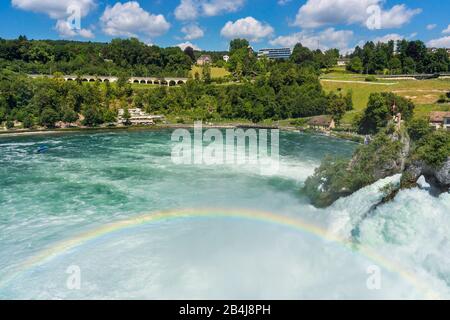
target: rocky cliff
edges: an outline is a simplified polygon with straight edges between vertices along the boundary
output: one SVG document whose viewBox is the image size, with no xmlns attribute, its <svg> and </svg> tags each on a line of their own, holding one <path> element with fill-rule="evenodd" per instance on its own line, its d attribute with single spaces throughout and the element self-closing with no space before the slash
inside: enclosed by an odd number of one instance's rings
<svg viewBox="0 0 450 320">
<path fill-rule="evenodd" d="M 408 164 L 403 174 L 401 184 L 402 188 L 408 188 L 417 186 L 417 182 L 422 175 L 425 178 L 426 182 L 436 189 L 442 192 L 448 191 L 450 187 L 450 155 L 445 162 L 441 165 L 437 167 L 434 167 L 428 164 L 423 160 L 415 160 Z"/>
<path fill-rule="evenodd" d="M 309 177 L 305 183 L 304 191 L 309 197 L 313 205 L 317 207 L 326 207 L 332 204 L 338 199 L 349 195 L 364 187 L 384 178 L 397 174 L 402 174 L 401 188 L 407 188 L 417 186 L 418 179 L 423 176 L 432 187 L 439 192 L 448 191 L 450 186 L 450 133 L 431 134 L 429 140 L 422 142 L 422 145 L 417 145 L 411 141 L 406 129 L 390 126 L 377 135 L 369 145 L 365 145 L 358 148 L 350 161 L 331 159 L 325 159 L 313 176 Z M 391 191 L 385 199 L 393 199 L 399 190 L 398 188 Z"/>
</svg>

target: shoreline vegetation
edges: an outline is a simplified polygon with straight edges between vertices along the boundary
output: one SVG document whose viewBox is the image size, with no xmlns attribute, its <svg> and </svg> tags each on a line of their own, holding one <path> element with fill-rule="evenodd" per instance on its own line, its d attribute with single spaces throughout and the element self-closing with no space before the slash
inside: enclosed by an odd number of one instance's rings
<svg viewBox="0 0 450 320">
<path fill-rule="evenodd" d="M 151 126 L 109 126 L 105 127 L 67 128 L 39 129 L 32 129 L 28 130 L 24 129 L 6 130 L 0 131 L 0 138 L 11 137 L 36 136 L 61 134 L 82 133 L 93 133 L 116 132 L 127 131 L 125 132 L 148 131 L 152 131 L 172 129 L 194 129 L 194 123 L 191 124 L 158 124 Z M 364 136 L 356 133 L 335 131 L 328 131 L 316 130 L 293 126 L 288 126 L 270 125 L 246 123 L 234 122 L 226 122 L 228 123 L 214 124 L 202 124 L 203 128 L 208 129 L 212 128 L 217 129 L 278 129 L 281 131 L 300 132 L 325 136 L 360 143 L 364 143 Z"/>
<path fill-rule="evenodd" d="M 289 59 L 277 61 L 258 57 L 246 39 L 235 39 L 230 42 L 229 50 L 225 52 L 196 51 L 189 47 L 185 49 L 148 46 L 136 39 L 115 39 L 108 43 L 88 43 L 73 41 L 46 41 L 28 40 L 24 35 L 14 40 L 0 40 L 0 122 L 5 122 L 8 128 L 19 122 L 26 128 L 41 126 L 53 127 L 56 122 L 75 123 L 79 126 L 95 126 L 116 122 L 118 109 L 140 108 L 151 114 L 155 113 L 176 116 L 186 119 L 209 121 L 245 119 L 257 123 L 267 120 L 275 121 L 324 115 L 330 115 L 337 125 L 352 126 L 362 112 L 370 93 L 389 90 L 383 77 L 390 77 L 397 74 L 412 75 L 419 73 L 435 74 L 449 72 L 450 60 L 445 50 L 430 51 L 422 41 L 403 41 L 383 43 L 367 42 L 362 48 L 358 47 L 346 58 L 347 66 L 338 67 L 338 60 L 343 58 L 337 50 L 311 50 L 299 43 L 295 46 Z M 405 79 L 406 87 L 396 84 L 392 89 L 420 104 L 435 104 L 438 100 L 446 102 L 447 82 L 442 81 L 439 92 L 407 92 L 410 83 Z M 150 75 L 161 79 L 172 76 L 189 77 L 186 88 L 163 88 L 156 85 L 128 84 L 128 79 L 135 77 L 145 77 Z M 95 77 L 104 75 L 117 77 L 117 83 L 98 84 Z M 28 74 L 49 74 L 55 79 L 26 79 Z M 77 78 L 65 84 L 62 74 L 72 74 Z M 207 55 L 211 62 L 200 65 L 196 60 Z M 89 74 L 93 76 L 88 81 L 82 77 Z M 440 83 L 435 79 L 431 87 Z M 439 104 L 439 109 L 446 108 Z M 411 60 L 415 62 L 412 69 Z"/>
</svg>

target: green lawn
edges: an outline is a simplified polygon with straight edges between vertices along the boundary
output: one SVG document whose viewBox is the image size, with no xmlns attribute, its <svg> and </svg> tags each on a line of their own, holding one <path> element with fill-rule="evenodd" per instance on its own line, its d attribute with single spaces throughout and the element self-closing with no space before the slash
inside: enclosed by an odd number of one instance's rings
<svg viewBox="0 0 450 320">
<path fill-rule="evenodd" d="M 332 79 L 351 80 L 364 80 L 366 76 L 349 72 L 344 68 L 346 67 L 334 67 L 327 70 L 326 69 L 322 69 L 322 73 L 321 78 L 324 79 Z"/>
<path fill-rule="evenodd" d="M 340 91 L 345 93 L 352 89 L 353 94 L 354 110 L 346 114 L 342 123 L 351 123 L 355 116 L 363 111 L 367 105 L 368 99 L 371 93 L 380 92 L 393 92 L 399 95 L 412 100 L 417 105 L 417 116 L 425 116 L 431 111 L 445 111 L 448 105 L 438 105 L 436 102 L 443 93 L 450 92 L 450 79 L 436 79 L 419 81 L 417 80 L 391 80 L 388 82 L 396 84 L 390 85 L 383 85 L 379 83 L 358 83 L 344 82 L 349 80 L 341 78 L 343 82 L 336 82 L 322 81 L 323 88 L 326 92 L 335 91 Z"/>
<path fill-rule="evenodd" d="M 214 78 L 221 78 L 230 75 L 230 73 L 224 68 L 215 67 L 211 67 L 211 77 Z M 190 73 L 192 77 L 193 76 L 194 76 L 197 71 L 201 78 L 202 73 L 202 67 L 198 66 L 193 66 Z"/>
<path fill-rule="evenodd" d="M 432 111 L 450 111 L 450 104 L 433 104 L 431 105 L 417 105 L 415 111 L 415 116 L 418 118 L 424 118 L 428 117 L 429 113 Z"/>
</svg>

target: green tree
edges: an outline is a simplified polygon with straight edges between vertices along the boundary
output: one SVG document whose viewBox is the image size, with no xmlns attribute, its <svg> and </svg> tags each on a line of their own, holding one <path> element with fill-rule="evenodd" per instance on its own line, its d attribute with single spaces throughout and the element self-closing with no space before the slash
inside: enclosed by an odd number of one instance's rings
<svg viewBox="0 0 450 320">
<path fill-rule="evenodd" d="M 426 136 L 418 143 L 418 147 L 415 151 L 415 156 L 424 161 L 429 165 L 438 168 L 449 158 L 450 152 L 450 133 L 443 131 L 436 131 Z"/>
<path fill-rule="evenodd" d="M 364 67 L 360 57 L 356 56 L 351 59 L 350 62 L 347 67 L 347 70 L 357 73 L 362 73 L 364 69 Z"/>
<path fill-rule="evenodd" d="M 347 102 L 345 97 L 342 96 L 342 94 L 338 95 L 331 93 L 329 97 L 328 113 L 331 114 L 333 119 L 336 123 L 339 126 L 342 119 L 348 108 L 348 102 Z"/>
<path fill-rule="evenodd" d="M 337 61 L 339 58 L 339 50 L 337 49 L 331 49 L 326 51 L 325 51 L 321 66 L 322 67 L 326 68 L 327 70 L 332 67 L 336 65 L 337 65 Z"/>
<path fill-rule="evenodd" d="M 414 119 L 409 123 L 407 128 L 410 138 L 414 141 L 418 141 L 429 135 L 432 131 L 428 121 L 425 119 L 421 118 L 419 119 Z"/>
<path fill-rule="evenodd" d="M 391 114 L 389 107 L 386 103 L 386 101 L 383 96 L 379 93 L 374 93 L 370 95 L 368 104 L 363 116 L 359 124 L 359 133 L 364 134 L 373 134 L 377 133 L 382 128 L 386 126 Z"/>
<path fill-rule="evenodd" d="M 124 123 L 125 125 L 129 125 L 131 124 L 130 119 L 131 119 L 131 115 L 129 111 L 128 107 L 124 107 L 126 108 L 123 108 L 124 112 L 122 116 L 123 121 L 124 119 Z"/>
<path fill-rule="evenodd" d="M 65 107 L 63 111 L 63 115 L 62 120 L 67 123 L 73 123 L 77 121 L 78 119 L 78 115 L 72 108 L 68 107 Z"/>
<path fill-rule="evenodd" d="M 416 73 L 416 64 L 413 58 L 409 57 L 406 57 L 403 63 L 403 73 L 408 74 L 412 74 Z"/>
<path fill-rule="evenodd" d="M 115 110 L 107 109 L 104 114 L 104 122 L 107 123 L 113 123 L 117 122 L 117 112 L 113 111 Z"/>
<path fill-rule="evenodd" d="M 291 57 L 291 61 L 292 61 L 297 64 L 304 64 L 308 62 L 313 62 L 314 60 L 314 56 L 310 49 L 306 47 L 305 47 L 301 45 L 303 44 L 300 43 L 296 44 L 293 50 Z"/>
<path fill-rule="evenodd" d="M 413 118 L 415 105 L 409 100 L 392 93 L 372 93 L 369 97 L 369 102 L 358 125 L 359 129 L 358 128 L 359 133 L 366 134 L 374 134 L 379 132 L 381 128 L 385 127 L 395 114 L 400 113 L 402 114 L 402 119 L 408 122 Z M 393 109 L 395 104 L 395 110 Z"/>
<path fill-rule="evenodd" d="M 218 106 L 217 101 L 214 96 L 206 95 L 202 95 L 198 101 L 197 100 L 196 107 L 194 113 L 195 113 L 195 117 L 199 120 L 210 120 L 217 117 L 217 110 Z"/>
<path fill-rule="evenodd" d="M 103 114 L 101 110 L 100 110 L 98 106 L 89 104 L 84 104 L 82 108 L 82 114 L 84 117 L 83 121 L 83 125 L 88 126 L 96 126 L 100 124 L 104 123 Z"/>
<path fill-rule="evenodd" d="M 205 84 L 210 84 L 211 82 L 211 68 L 209 64 L 204 64 L 202 68 L 202 78 Z"/>
<path fill-rule="evenodd" d="M 54 127 L 56 122 L 59 120 L 59 116 L 58 115 L 53 109 L 49 108 L 45 108 L 42 112 L 40 118 L 40 123 L 41 125 L 49 128 L 53 128 Z"/>
<path fill-rule="evenodd" d="M 237 50 L 244 49 L 248 49 L 249 45 L 250 45 L 248 41 L 249 40 L 237 38 L 231 41 L 230 42 L 230 49 L 229 47 L 230 53 L 231 55 L 235 53 Z"/>
<path fill-rule="evenodd" d="M 402 71 L 402 66 L 400 58 L 394 57 L 389 61 L 389 67 L 391 74 L 400 74 Z"/>
<path fill-rule="evenodd" d="M 195 62 L 196 60 L 194 50 L 192 47 L 188 46 L 184 49 L 184 54 L 185 54 L 190 58 L 192 62 Z"/>
<path fill-rule="evenodd" d="M 34 42 L 29 50 L 26 55 L 27 60 L 31 62 L 38 63 L 42 63 L 44 64 L 52 60 L 53 60 L 52 49 L 49 45 L 44 42 Z"/>
<path fill-rule="evenodd" d="M 349 89 L 344 98 L 345 100 L 346 106 L 346 110 L 349 111 L 353 110 L 353 91 Z"/>
<path fill-rule="evenodd" d="M 9 129 L 7 130 L 14 128 L 14 122 L 9 120 L 7 120 L 5 125 L 6 129 Z"/>
<path fill-rule="evenodd" d="M 34 121 L 33 117 L 29 114 L 28 115 L 24 117 L 23 121 L 22 121 L 24 128 L 32 128 L 34 125 Z"/>
</svg>

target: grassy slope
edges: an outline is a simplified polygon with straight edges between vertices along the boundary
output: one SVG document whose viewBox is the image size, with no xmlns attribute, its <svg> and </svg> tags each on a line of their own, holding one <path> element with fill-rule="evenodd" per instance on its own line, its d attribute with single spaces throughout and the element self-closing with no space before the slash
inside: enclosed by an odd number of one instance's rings
<svg viewBox="0 0 450 320">
<path fill-rule="evenodd" d="M 443 105 L 435 104 L 441 94 L 450 91 L 450 79 L 434 79 L 421 81 L 413 80 L 396 80 L 380 81 L 380 82 L 396 83 L 392 85 L 385 85 L 373 83 L 369 83 L 365 84 L 361 83 L 335 82 L 322 81 L 323 88 L 326 92 L 342 90 L 345 94 L 348 90 L 353 90 L 354 110 L 346 114 L 343 120 L 344 123 L 351 123 L 356 114 L 360 113 L 366 107 L 370 93 L 381 92 L 387 92 L 391 91 L 397 94 L 411 99 L 417 106 L 416 112 L 416 116 L 421 117 L 426 117 L 430 111 L 450 111 L 450 105 Z M 360 81 L 364 79 L 364 76 L 357 75 L 346 73 L 340 70 L 336 71 L 333 71 L 324 75 L 321 79 L 328 79 L 350 81 Z"/>
<path fill-rule="evenodd" d="M 211 67 L 211 77 L 214 78 L 220 78 L 226 76 L 230 74 L 225 68 L 213 67 Z M 197 71 L 201 78 L 202 73 L 202 67 L 198 66 L 193 66 L 191 72 L 190 71 L 191 76 L 194 76 Z"/>
</svg>

